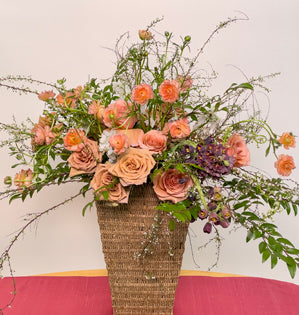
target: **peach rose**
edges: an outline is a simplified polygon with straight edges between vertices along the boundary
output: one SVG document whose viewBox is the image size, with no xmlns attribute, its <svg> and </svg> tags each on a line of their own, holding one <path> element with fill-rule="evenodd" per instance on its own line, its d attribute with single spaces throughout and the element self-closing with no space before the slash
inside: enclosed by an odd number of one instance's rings
<svg viewBox="0 0 299 315">
<path fill-rule="evenodd" d="M 232 156 L 235 158 L 234 167 L 240 167 L 249 165 L 250 161 L 250 153 L 248 148 L 245 142 L 242 137 L 237 133 L 236 133 L 229 138 L 227 142 L 228 147 L 227 152 L 228 156 Z"/>
<path fill-rule="evenodd" d="M 169 200 L 175 203 L 186 199 L 189 188 L 193 186 L 193 181 L 190 177 L 182 173 L 176 169 L 168 169 L 167 171 L 156 175 L 153 180 L 153 187 L 155 192 L 160 200 Z"/>
<path fill-rule="evenodd" d="M 128 137 L 124 134 L 115 134 L 109 138 L 109 142 L 115 153 L 119 155 L 120 154 L 124 152 L 129 146 L 128 141 Z"/>
<path fill-rule="evenodd" d="M 180 88 L 180 84 L 175 80 L 169 81 L 171 80 L 166 80 L 160 85 L 159 89 L 159 93 L 161 97 L 164 102 L 173 103 L 178 99 Z"/>
<path fill-rule="evenodd" d="M 71 167 L 70 173 L 69 176 L 71 177 L 77 175 L 86 173 L 87 174 L 94 173 L 97 165 L 99 163 L 102 161 L 102 156 L 99 150 L 97 142 L 89 139 L 84 140 L 84 146 L 82 150 L 77 152 L 76 151 L 71 154 L 67 160 Z"/>
<path fill-rule="evenodd" d="M 109 194 L 107 199 L 112 202 L 123 203 L 127 203 L 129 196 L 129 188 L 125 189 L 118 181 L 114 183 L 115 179 L 109 172 L 110 164 L 98 164 L 95 174 L 91 182 L 91 187 L 93 188 L 94 192 L 99 198 L 101 200 L 106 200 L 101 192 L 103 192 L 108 190 Z"/>
<path fill-rule="evenodd" d="M 32 184 L 33 174 L 32 170 L 31 169 L 25 170 L 22 169 L 20 172 L 15 175 L 14 179 L 14 183 L 18 188 L 19 192 L 22 193 L 24 187 L 28 187 Z"/>
<path fill-rule="evenodd" d="M 144 30 L 139 30 L 139 32 L 138 33 L 141 40 L 149 40 L 153 38 L 153 36 L 151 32 Z"/>
<path fill-rule="evenodd" d="M 133 106 L 131 102 L 126 102 L 123 100 L 117 100 L 116 102 L 109 105 L 103 112 L 103 120 L 105 125 L 110 128 L 113 127 L 118 127 L 124 129 L 129 129 L 133 128 L 137 120 L 136 116 L 134 114 Z"/>
<path fill-rule="evenodd" d="M 285 149 L 289 149 L 290 147 L 295 148 L 295 137 L 290 134 L 291 133 L 286 132 L 285 134 L 284 132 L 278 141 L 283 145 Z"/>
<path fill-rule="evenodd" d="M 176 79 L 176 80 L 180 85 L 180 92 L 185 92 L 192 87 L 193 83 L 193 80 L 190 75 L 186 76 L 179 75 Z"/>
<path fill-rule="evenodd" d="M 176 121 L 168 123 L 168 126 L 170 134 L 172 138 L 184 138 L 190 135 L 191 131 L 190 127 L 186 118 L 183 118 Z M 165 133 L 165 130 L 162 132 Z M 167 127 L 166 128 L 167 130 Z"/>
<path fill-rule="evenodd" d="M 34 128 L 30 131 L 33 135 L 33 140 L 32 144 L 35 145 L 44 145 L 44 144 L 48 145 L 52 143 L 54 141 L 55 137 L 54 133 L 51 130 L 50 126 L 47 125 L 43 127 L 39 124 L 35 124 Z"/>
<path fill-rule="evenodd" d="M 167 137 L 160 131 L 154 130 L 150 130 L 150 131 L 140 137 L 138 142 L 140 147 L 140 148 L 149 150 L 151 154 L 157 154 L 161 153 L 166 149 L 167 145 Z"/>
<path fill-rule="evenodd" d="M 81 151 L 84 147 L 85 134 L 84 130 L 72 129 L 70 129 L 67 133 L 63 139 L 64 144 L 64 148 L 70 151 Z"/>
<path fill-rule="evenodd" d="M 101 122 L 103 122 L 103 113 L 105 109 L 105 107 L 104 105 L 100 105 L 100 103 L 101 102 L 97 101 L 98 102 L 92 101 L 88 108 L 88 114 L 93 114 L 95 118 L 96 118 Z"/>
<path fill-rule="evenodd" d="M 283 176 L 289 176 L 291 173 L 294 168 L 295 170 L 295 165 L 294 161 L 292 157 L 288 155 L 280 154 L 282 155 L 279 155 L 278 159 L 275 163 L 274 165 L 277 170 L 278 174 L 282 175 Z"/>
<path fill-rule="evenodd" d="M 46 101 L 50 99 L 50 98 L 54 98 L 55 96 L 55 92 L 54 94 L 53 90 L 51 91 L 47 91 L 41 92 L 38 96 L 39 99 L 43 101 Z"/>
<path fill-rule="evenodd" d="M 125 130 L 121 129 L 117 129 L 116 132 L 118 134 L 124 134 L 127 136 L 128 140 L 128 145 L 131 146 L 135 147 L 139 146 L 138 141 L 140 137 L 144 134 L 143 130 L 141 129 L 135 128 L 137 129 L 129 129 Z"/>
<path fill-rule="evenodd" d="M 147 182 L 147 177 L 150 173 L 152 169 L 155 165 L 155 161 L 148 150 L 134 148 L 130 148 L 123 153 L 118 157 L 116 164 L 114 164 L 109 168 L 109 172 L 113 175 L 119 177 L 120 183 L 124 186 L 133 185 L 140 185 Z"/>
<path fill-rule="evenodd" d="M 135 87 L 131 94 L 132 100 L 136 103 L 141 105 L 145 105 L 149 99 L 153 99 L 154 98 L 154 94 L 150 85 L 146 84 L 141 84 L 136 86 Z"/>
</svg>

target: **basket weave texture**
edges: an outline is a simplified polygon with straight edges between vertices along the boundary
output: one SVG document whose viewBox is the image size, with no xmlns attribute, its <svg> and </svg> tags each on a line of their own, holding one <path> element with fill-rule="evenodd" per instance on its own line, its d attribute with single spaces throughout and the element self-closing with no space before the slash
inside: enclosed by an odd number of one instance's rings
<svg viewBox="0 0 299 315">
<path fill-rule="evenodd" d="M 153 209 L 159 204 L 151 184 L 146 184 L 133 187 L 128 204 L 121 204 L 115 207 L 105 202 L 97 201 L 98 219 L 100 228 L 103 251 L 108 272 L 114 314 L 172 314 L 176 288 L 185 246 L 185 241 L 188 228 L 188 224 L 176 223 L 174 232 L 168 229 L 169 218 L 165 212 L 159 213 L 158 243 L 153 246 L 153 254 L 144 255 L 143 249 L 147 247 L 145 233 L 152 229 L 157 210 Z M 136 253 L 142 253 L 140 257 L 136 259 Z"/>
</svg>

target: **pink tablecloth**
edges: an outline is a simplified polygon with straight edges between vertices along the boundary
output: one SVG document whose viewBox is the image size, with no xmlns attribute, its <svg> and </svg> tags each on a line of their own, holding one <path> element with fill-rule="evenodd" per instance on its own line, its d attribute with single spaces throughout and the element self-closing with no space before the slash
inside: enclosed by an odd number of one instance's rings
<svg viewBox="0 0 299 315">
<path fill-rule="evenodd" d="M 294 315 L 299 315 L 299 286 L 289 283 L 259 278 L 243 277 L 228 277 L 218 278 L 203 276 L 180 276 L 174 307 L 174 315 Z M 108 277 L 80 277 L 76 276 L 66 277 L 16 277 L 17 295 L 11 308 L 4 310 L 4 315 L 112 315 L 112 310 Z M 12 287 L 11 278 L 0 279 L 0 309 L 9 300 Z"/>
</svg>

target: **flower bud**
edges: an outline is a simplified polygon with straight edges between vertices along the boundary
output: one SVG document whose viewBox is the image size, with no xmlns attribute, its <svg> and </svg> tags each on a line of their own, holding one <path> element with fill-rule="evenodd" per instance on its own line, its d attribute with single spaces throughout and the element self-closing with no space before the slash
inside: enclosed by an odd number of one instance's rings
<svg viewBox="0 0 299 315">
<path fill-rule="evenodd" d="M 204 233 L 210 234 L 212 230 L 212 224 L 208 222 L 207 222 L 204 227 L 203 230 Z"/>
<path fill-rule="evenodd" d="M 184 42 L 190 42 L 191 40 L 191 36 L 187 35 L 189 36 L 185 36 L 184 40 L 186 41 Z"/>
<path fill-rule="evenodd" d="M 6 176 L 4 179 L 4 184 L 7 185 L 11 186 L 12 182 L 12 178 L 10 176 Z"/>
<path fill-rule="evenodd" d="M 169 37 L 169 35 L 170 35 L 168 31 L 165 31 L 164 35 L 167 37 Z"/>
<path fill-rule="evenodd" d="M 151 32 L 144 30 L 139 30 L 139 36 L 141 40 L 149 40 L 153 38 L 153 36 Z"/>
</svg>

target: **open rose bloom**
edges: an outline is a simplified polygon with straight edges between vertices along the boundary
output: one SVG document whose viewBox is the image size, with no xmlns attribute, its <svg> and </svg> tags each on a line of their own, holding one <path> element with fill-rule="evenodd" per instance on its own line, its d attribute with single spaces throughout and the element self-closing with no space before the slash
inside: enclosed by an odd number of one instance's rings
<svg viewBox="0 0 299 315">
<path fill-rule="evenodd" d="M 43 107 L 38 122 L 8 127 L 4 123 L 2 129 L 11 133 L 7 142 L 11 157 L 16 158 L 16 175 L 5 182 L 16 185 L 8 194 L 12 199 L 25 198 L 48 186 L 74 182 L 83 184 L 79 194 L 85 195 L 90 190 L 94 193 L 89 205 L 97 201 L 123 204 L 129 202 L 131 192 L 138 186 L 147 185 L 156 196 L 157 206 L 153 211 L 166 211 L 172 223 L 203 220 L 202 232 L 211 233 L 232 226 L 234 221 L 250 231 L 248 238 L 262 238 L 261 251 L 274 262 L 279 258 L 286 261 L 292 273 L 299 262 L 291 254 L 297 251 L 278 238 L 276 228 L 265 225 L 278 212 L 296 212 L 299 205 L 298 185 L 293 178 L 289 183 L 284 177 L 296 175 L 296 159 L 292 155 L 296 136 L 290 131 L 278 135 L 266 120 L 268 102 L 259 101 L 259 112 L 256 111 L 256 98 L 262 82 L 254 78 L 247 82 L 234 83 L 212 97 L 208 88 L 216 73 L 203 70 L 198 53 L 191 56 L 190 36 L 177 37 L 171 32 L 162 33 L 155 30 L 156 22 L 135 34 L 136 42 L 117 42 L 115 64 L 116 70 L 107 80 L 93 79 L 72 89 L 64 79 L 49 85 L 48 91 L 41 88 L 38 93 L 32 88 L 32 94 L 37 95 L 36 100 Z M 254 146 L 265 151 L 265 160 L 271 154 L 274 162 L 269 163 L 279 178 L 270 178 L 259 166 L 255 156 Z M 279 250 L 283 244 L 290 247 L 283 252 Z M 271 244 L 267 243 L 267 235 L 272 235 Z"/>
</svg>

